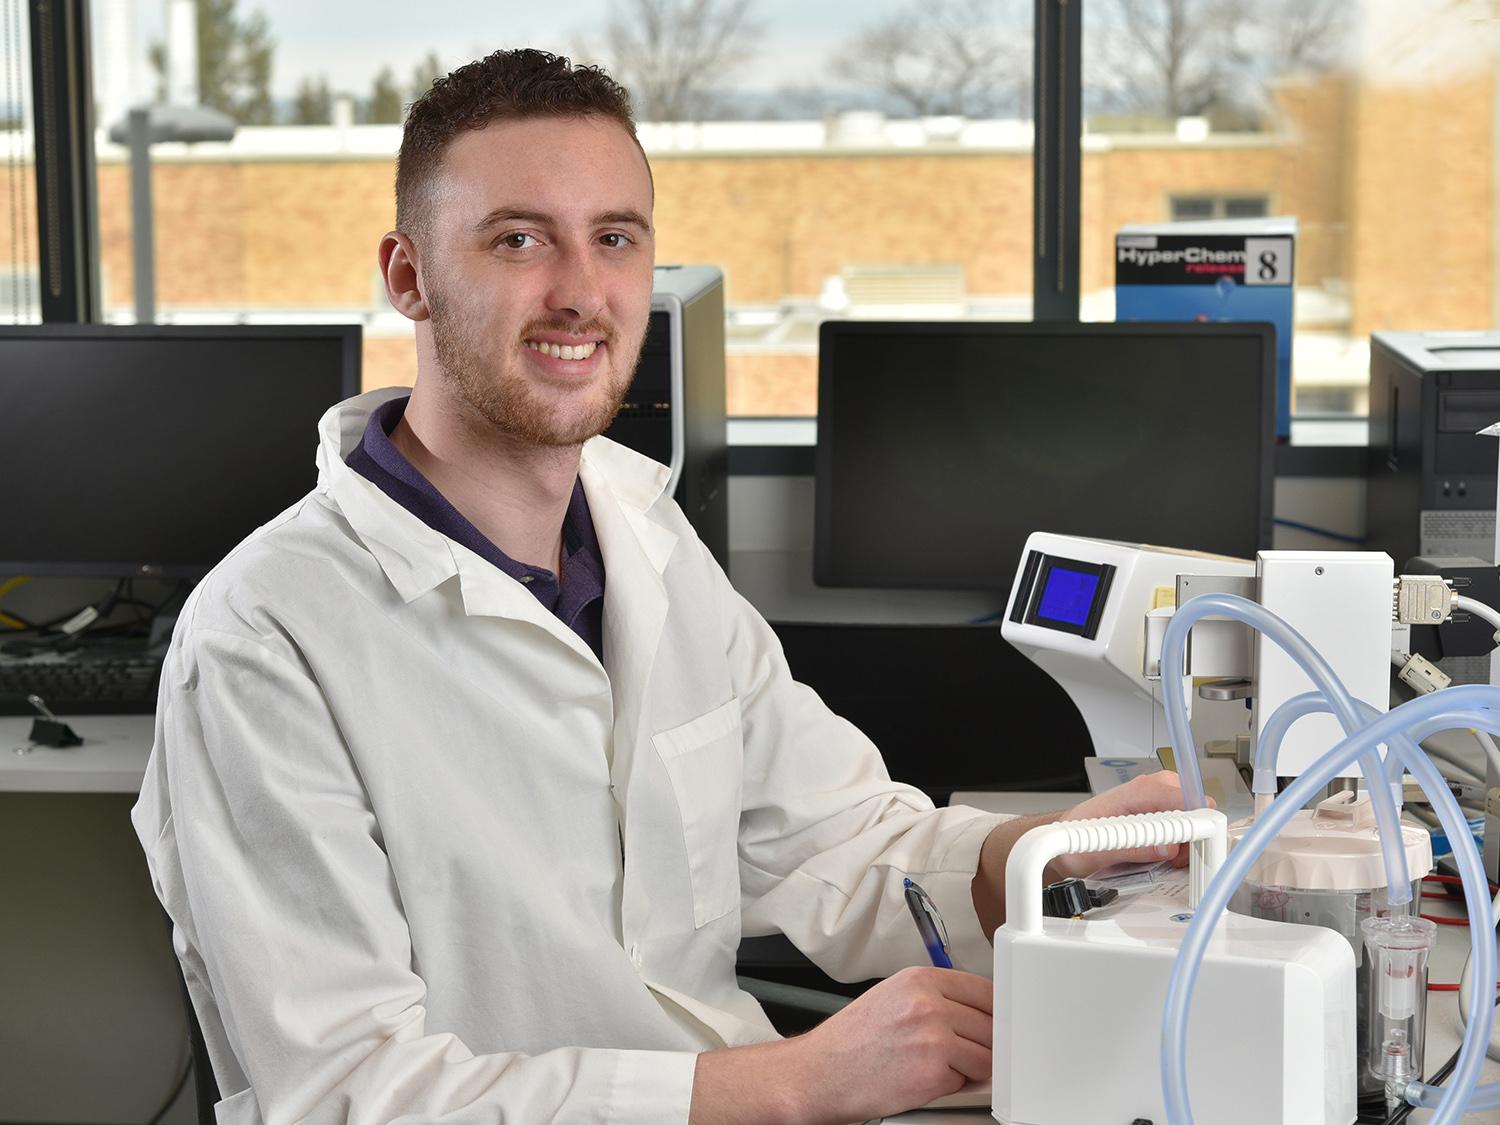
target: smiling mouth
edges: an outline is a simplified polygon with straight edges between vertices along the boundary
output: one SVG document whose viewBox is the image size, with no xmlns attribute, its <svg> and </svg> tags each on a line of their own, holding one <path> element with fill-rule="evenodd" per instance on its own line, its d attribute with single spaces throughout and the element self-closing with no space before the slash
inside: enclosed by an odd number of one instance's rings
<svg viewBox="0 0 1500 1125">
<path fill-rule="evenodd" d="M 590 341 L 576 345 L 561 345 L 553 343 L 527 340 L 526 345 L 529 349 L 557 359 L 570 360 L 583 360 L 593 355 L 600 341 Z"/>
</svg>

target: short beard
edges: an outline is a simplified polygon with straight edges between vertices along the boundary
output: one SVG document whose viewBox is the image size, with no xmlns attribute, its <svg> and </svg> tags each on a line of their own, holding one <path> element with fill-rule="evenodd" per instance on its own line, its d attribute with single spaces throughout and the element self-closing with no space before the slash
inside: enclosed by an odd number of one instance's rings
<svg viewBox="0 0 1500 1125">
<path fill-rule="evenodd" d="M 436 357 L 447 380 L 467 408 L 499 430 L 522 442 L 547 447 L 574 447 L 606 431 L 618 413 L 631 384 L 644 341 L 643 331 L 628 357 L 616 352 L 620 337 L 612 328 L 599 322 L 533 322 L 524 327 L 516 344 L 546 330 L 603 336 L 611 366 L 610 381 L 587 414 L 564 420 L 512 367 L 516 360 L 504 351 L 498 364 L 487 359 L 497 349 L 506 349 L 508 341 L 480 341 L 450 305 L 440 287 L 431 285 L 426 296 Z"/>
</svg>

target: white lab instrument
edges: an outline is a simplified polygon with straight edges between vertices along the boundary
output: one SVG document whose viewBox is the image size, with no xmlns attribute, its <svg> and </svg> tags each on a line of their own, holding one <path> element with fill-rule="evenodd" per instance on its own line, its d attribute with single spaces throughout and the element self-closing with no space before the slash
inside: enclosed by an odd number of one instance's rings
<svg viewBox="0 0 1500 1125">
<path fill-rule="evenodd" d="M 1408 769 L 1428 794 L 1445 829 L 1464 837 L 1464 815 L 1414 740 L 1453 724 L 1500 731 L 1500 691 L 1459 687 L 1414 701 L 1385 716 L 1394 626 L 1442 621 L 1463 600 L 1429 576 L 1394 579 L 1389 557 L 1367 553 L 1261 552 L 1254 565 L 1225 559 L 1206 572 L 1199 554 L 1039 533 L 1031 537 L 1007 612 L 1004 635 L 1063 685 L 1083 713 L 1101 755 L 1148 755 L 1170 736 L 1189 809 L 1203 810 L 1197 714 L 1189 728 L 1189 690 L 1255 700 L 1254 740 L 1241 740 L 1241 764 L 1255 764 L 1256 817 L 1236 826 L 1237 848 L 1209 886 L 1162 887 L 1063 919 L 1034 922 L 1024 906 L 997 934 L 995 1117 L 1017 1125 L 1152 1120 L 1187 1125 L 1189 1096 L 1204 1122 L 1353 1122 L 1357 1085 L 1368 1098 L 1436 1107 L 1435 1125 L 1455 1120 L 1466 1105 L 1500 1104 L 1500 1087 L 1475 1091 L 1478 1061 L 1468 1041 L 1447 1094 L 1422 1084 L 1426 957 L 1431 930 L 1411 915 L 1414 888 L 1431 866 L 1430 837 L 1399 825 L 1399 776 Z M 1268 982 L 1276 972 L 1326 1002 L 1314 1031 L 1280 1022 L 1289 993 Z M 1212 1010 L 1215 1029 L 1233 1021 L 1234 1052 L 1188 1048 L 1189 1002 Z M 1133 1058 L 1136 1065 L 1070 1083 L 1055 1073 L 1038 1083 L 1050 1060 L 1107 1058 Z M 1459 849 L 1470 913 L 1486 915 L 1489 903 L 1477 857 Z M 1344 793 L 1307 812 L 1323 784 L 1364 772 L 1368 797 Z M 1479 979 L 1495 971 L 1494 935 L 1481 926 L 1470 934 Z M 1469 1035 L 1481 1058 L 1495 1011 L 1475 998 Z M 1239 955 L 1247 948 L 1275 951 L 1254 988 Z M 1029 877 L 1008 867 L 1007 897 L 1040 892 L 1040 867 Z M 1108 1100 L 1110 1079 L 1135 1097 L 1158 1096 L 1144 1112 Z M 1330 940 L 1343 948 L 1337 984 L 1324 982 Z M 1058 1025 L 1040 1034 L 1051 1047 L 1029 1054 L 1033 1023 Z M 1256 1058 L 1250 1069 L 1219 1070 L 1225 1055 Z M 1262 918 L 1223 913 L 1240 883 L 1239 905 Z M 1244 677 L 1246 683 L 1204 690 L 1209 677 Z M 1355 963 L 1362 964 L 1358 1005 L 1352 1003 Z M 1153 1065 L 1158 1032 L 1162 1046 L 1160 1080 Z M 1194 1040 L 1210 1025 L 1194 1013 Z M 1298 778 L 1277 798 L 1278 777 Z M 1336 1008 L 1348 1033 L 1331 1030 Z M 1182 927 L 1151 929 L 1163 917 Z M 1144 1043 L 1138 1060 L 1126 1044 Z"/>
<path fill-rule="evenodd" d="M 1177 600 L 1178 576 L 1197 576 L 1191 590 L 1252 592 L 1255 563 L 1215 555 L 1037 532 L 1028 537 L 1024 558 L 1014 583 L 1002 628 L 1003 637 L 1062 685 L 1083 716 L 1098 758 L 1150 756 L 1168 741 L 1157 669 L 1147 629 L 1159 655 L 1160 635 Z M 1240 625 L 1208 622 L 1194 632 L 1190 674 L 1199 677 L 1245 677 L 1251 672 L 1250 634 Z"/>
<path fill-rule="evenodd" d="M 1288 623 L 1313 645 L 1354 697 L 1382 712 L 1387 709 L 1390 689 L 1393 570 L 1391 556 L 1379 552 L 1265 551 L 1257 555 L 1255 600 Z M 1258 742 L 1268 720 L 1282 703 L 1314 687 L 1307 676 L 1280 646 L 1262 641 L 1256 645 L 1254 671 L 1254 734 Z M 1284 736 L 1277 760 L 1280 776 L 1295 777 L 1342 738 L 1342 730 L 1333 714 L 1310 714 L 1297 721 Z M 1358 767 L 1351 767 L 1344 776 L 1358 776 Z"/>
<path fill-rule="evenodd" d="M 1160 1068 L 1162 1006 L 1174 962 L 1201 889 L 1225 855 L 1225 818 L 1215 810 L 1054 823 L 1025 835 L 1007 863 L 1007 922 L 995 935 L 994 1117 L 1007 1125 L 1123 1125 L 1134 1120 L 1166 1121 Z M 1355 1049 L 1356 1003 L 1351 947 L 1331 931 L 1225 913 L 1214 936 L 1198 982 L 1190 1059 L 1193 1105 L 1201 1120 L 1219 1125 L 1347 1125 L 1355 1119 Z M 1195 840 L 1188 871 L 1073 919 L 1041 917 L 1042 869 L 1058 855 Z"/>
</svg>

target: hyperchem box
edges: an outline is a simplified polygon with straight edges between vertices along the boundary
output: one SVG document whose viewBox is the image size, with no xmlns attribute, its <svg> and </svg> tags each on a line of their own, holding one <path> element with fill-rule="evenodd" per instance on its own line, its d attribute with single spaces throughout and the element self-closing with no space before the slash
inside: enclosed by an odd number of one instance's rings
<svg viewBox="0 0 1500 1125">
<path fill-rule="evenodd" d="M 1290 435 L 1291 367 L 1296 220 L 1293 216 L 1268 218 L 1129 225 L 1122 228 L 1116 238 L 1116 320 L 1121 321 L 1267 321 L 1275 326 L 1277 355 L 1277 436 L 1284 440 Z"/>
</svg>

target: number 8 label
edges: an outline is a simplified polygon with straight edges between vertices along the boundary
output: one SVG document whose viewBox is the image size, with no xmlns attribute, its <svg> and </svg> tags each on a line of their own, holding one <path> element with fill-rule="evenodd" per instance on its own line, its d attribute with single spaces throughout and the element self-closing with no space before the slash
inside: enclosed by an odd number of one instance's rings
<svg viewBox="0 0 1500 1125">
<path fill-rule="evenodd" d="M 1243 283 L 1248 286 L 1259 286 L 1274 285 L 1287 286 L 1292 284 L 1293 264 L 1293 240 L 1289 238 L 1252 238 L 1245 241 L 1245 271 Z"/>
</svg>

